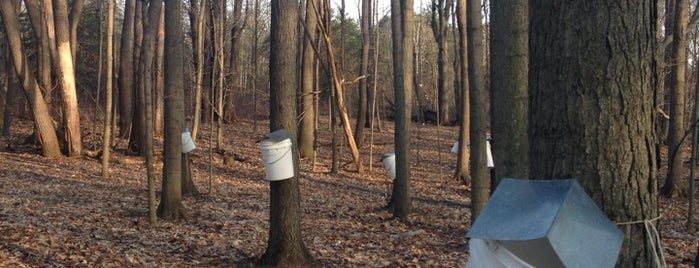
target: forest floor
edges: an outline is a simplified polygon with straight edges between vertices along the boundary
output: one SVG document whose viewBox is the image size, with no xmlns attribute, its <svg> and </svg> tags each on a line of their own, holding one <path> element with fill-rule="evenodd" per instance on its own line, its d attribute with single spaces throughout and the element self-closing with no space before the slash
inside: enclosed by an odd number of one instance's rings
<svg viewBox="0 0 699 268">
<path fill-rule="evenodd" d="M 84 157 L 53 159 L 42 158 L 38 146 L 22 144 L 31 131 L 31 126 L 25 122 L 13 129 L 13 134 L 0 140 L 0 267 L 252 267 L 266 249 L 269 221 L 269 190 L 258 142 L 268 130 L 268 121 L 258 121 L 258 131 L 254 134 L 252 120 L 242 120 L 224 128 L 224 150 L 238 155 L 244 161 L 225 161 L 219 153 L 210 154 L 209 127 L 200 132 L 195 151 L 191 153 L 194 181 L 201 195 L 183 199 L 189 218 L 178 222 L 161 221 L 153 228 L 148 221 L 147 185 L 144 160 L 140 157 L 124 154 L 125 141 L 118 146 L 111 161 L 111 179 L 100 177 L 101 163 L 99 159 Z M 390 181 L 380 161 L 381 154 L 392 151 L 393 123 L 384 121 L 383 131 L 373 133 L 373 157 L 368 160 L 370 135 L 367 128 L 367 144 L 361 149 L 365 168 L 365 174 L 356 174 L 347 146 L 341 149 L 343 167 L 338 175 L 329 175 L 331 135 L 327 122 L 320 125 L 318 153 L 315 166 L 308 160 L 302 160 L 301 177 L 302 236 L 307 247 L 322 267 L 463 267 L 468 258 L 468 241 L 465 236 L 470 226 L 470 188 L 452 178 L 457 156 L 449 152 L 459 130 L 455 127 L 413 124 L 411 183 L 414 211 L 406 222 L 395 219 L 385 208 L 390 194 Z M 685 231 L 688 201 L 660 198 L 661 219 L 658 229 L 662 236 L 662 247 L 668 267 L 688 267 L 693 262 L 697 247 L 698 234 Z M 160 153 L 162 139 L 156 140 L 156 180 L 160 189 L 162 163 Z M 97 137 L 85 135 L 86 146 L 98 144 Z"/>
</svg>

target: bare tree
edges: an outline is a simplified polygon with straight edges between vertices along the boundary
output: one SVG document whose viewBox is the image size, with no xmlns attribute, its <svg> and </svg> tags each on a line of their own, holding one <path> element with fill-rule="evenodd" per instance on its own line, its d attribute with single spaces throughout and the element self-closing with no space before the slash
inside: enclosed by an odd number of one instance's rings
<svg viewBox="0 0 699 268">
<path fill-rule="evenodd" d="M 181 170 L 182 161 L 181 144 L 181 132 L 184 125 L 184 64 L 182 56 L 184 52 L 182 12 L 182 0 L 168 0 L 165 6 L 165 79 L 166 83 L 165 88 L 165 121 L 163 178 L 161 199 L 158 208 L 158 216 L 165 219 L 179 219 L 185 216 L 185 210 L 182 204 L 182 196 L 181 187 L 182 183 Z"/>
<path fill-rule="evenodd" d="M 115 0 L 107 0 L 108 4 L 107 25 L 106 57 L 106 93 L 104 128 L 102 150 L 103 150 L 102 157 L 102 168 L 101 173 L 103 178 L 110 178 L 109 166 L 111 142 L 112 122 L 113 119 L 111 111 L 113 107 L 113 91 L 114 59 L 114 30 L 115 8 Z"/>
<path fill-rule="evenodd" d="M 448 51 L 449 52 L 448 46 L 449 42 L 448 40 L 449 18 L 454 0 L 432 0 L 432 17 L 431 24 L 435 39 L 438 45 L 438 97 L 439 123 L 452 123 L 454 116 L 454 103 L 453 76 L 453 72 L 450 68 Z"/>
<path fill-rule="evenodd" d="M 297 130 L 296 112 L 297 104 L 296 96 L 297 74 L 296 66 L 297 22 L 298 17 L 296 1 L 271 0 L 271 9 L 270 61 L 269 65 L 270 87 L 270 132 L 282 129 L 295 134 Z M 315 262 L 302 240 L 301 231 L 301 221 L 300 194 L 298 172 L 298 160 L 297 148 L 292 146 L 294 162 L 294 177 L 284 180 L 270 182 L 270 221 L 267 248 L 261 259 L 262 265 L 298 267 L 309 266 Z"/>
<path fill-rule="evenodd" d="M 467 14 L 467 4 L 466 0 L 457 0 L 456 6 L 457 10 L 456 14 L 459 33 L 459 52 L 458 56 L 461 68 L 459 68 L 459 74 L 460 86 L 459 95 L 461 98 L 460 103 L 464 104 L 459 107 L 460 120 L 459 137 L 459 146 L 457 160 L 457 167 L 455 173 L 455 177 L 466 184 L 471 184 L 471 179 L 469 170 L 470 154 L 467 146 L 470 140 L 470 112 L 468 70 L 468 49 Z"/>
<path fill-rule="evenodd" d="M 467 0 L 468 8 L 467 24 L 468 34 L 468 72 L 470 103 L 470 131 L 471 143 L 470 148 L 471 160 L 470 164 L 471 178 L 473 183 L 472 192 L 472 209 L 471 218 L 473 223 L 488 201 L 489 186 L 488 168 L 486 164 L 486 143 L 485 139 L 487 124 L 487 91 L 485 87 L 485 77 L 486 67 L 484 62 L 483 35 L 483 31 L 481 17 L 481 0 Z"/>
<path fill-rule="evenodd" d="M 302 85 L 301 98 L 302 102 L 300 107 L 302 108 L 300 119 L 299 148 L 300 157 L 312 159 L 315 153 L 315 142 L 316 136 L 315 131 L 316 127 L 315 120 L 315 103 L 314 101 L 317 96 L 315 92 L 316 78 L 315 74 L 316 60 L 313 44 L 317 39 L 318 17 L 317 17 L 319 6 L 317 0 L 306 0 L 306 7 L 305 30 L 303 46 L 302 71 L 301 80 Z"/>
<path fill-rule="evenodd" d="M 42 146 L 43 155 L 46 157 L 57 157 L 61 156 L 58 140 L 49 111 L 48 106 L 43 97 L 40 86 L 29 67 L 28 61 L 22 45 L 19 18 L 17 14 L 16 8 L 12 1 L 0 1 L 0 12 L 12 58 L 14 69 L 18 76 L 22 84 L 23 89 L 31 107 L 39 140 Z"/>
<path fill-rule="evenodd" d="M 55 31 L 55 38 L 57 54 L 52 55 L 55 70 L 61 87 L 62 98 L 63 119 L 65 127 L 65 138 L 68 144 L 68 155 L 75 156 L 82 154 L 82 144 L 80 124 L 80 114 L 77 95 L 74 66 L 73 65 L 72 51 L 70 43 L 70 35 L 68 13 L 68 6 L 66 0 L 53 0 L 53 4 L 51 7 L 51 0 L 44 0 L 45 8 L 53 7 L 53 21 L 46 19 L 49 29 L 53 28 Z"/>
<path fill-rule="evenodd" d="M 367 118 L 369 102 L 368 97 L 368 93 L 369 89 L 368 84 L 369 68 L 369 55 L 371 43 L 371 20 L 372 16 L 371 7 L 371 0 L 361 0 L 361 32 L 362 40 L 361 59 L 359 71 L 359 75 L 364 78 L 359 80 L 358 86 L 359 100 L 356 120 L 356 126 L 354 136 L 357 146 L 361 148 L 364 142 L 364 129 L 368 126 Z"/>
<path fill-rule="evenodd" d="M 673 62 L 671 69 L 669 82 L 670 94 L 670 115 L 668 139 L 668 176 L 661 190 L 661 194 L 672 197 L 683 196 L 687 196 L 688 186 L 688 182 L 682 178 L 685 169 L 683 165 L 684 160 L 682 147 L 684 143 L 685 125 L 685 119 L 686 89 L 685 85 L 687 64 L 687 27 L 689 7 L 689 0 L 676 0 L 674 8 L 673 33 L 671 48 Z"/>
<path fill-rule="evenodd" d="M 198 14 L 189 14 L 193 17 L 197 17 L 194 21 L 197 29 L 191 34 L 196 36 L 194 41 L 196 42 L 194 47 L 195 53 L 196 70 L 195 91 L 195 103 L 192 134 L 193 141 L 196 141 L 198 135 L 200 122 L 201 122 L 202 87 L 204 75 L 203 71 L 204 69 L 204 37 L 203 33 L 206 14 L 207 0 L 201 0 L 201 5 Z M 190 12 L 196 12 L 196 0 L 191 0 L 191 5 Z"/>
<path fill-rule="evenodd" d="M 389 205 L 395 217 L 406 220 L 411 210 L 410 171 L 410 127 L 413 86 L 413 51 L 414 47 L 413 38 L 413 0 L 391 0 L 391 15 L 393 43 L 394 77 L 394 84 L 396 115 L 394 140 L 395 152 L 396 177 L 393 182 L 393 189 Z"/>
<path fill-rule="evenodd" d="M 132 124 L 134 105 L 134 75 L 133 64 L 134 42 L 134 25 L 136 4 L 136 0 L 125 0 L 124 19 L 121 33 L 121 37 L 118 84 L 119 84 L 119 119 L 119 133 L 120 137 L 125 138 L 130 134 Z"/>
</svg>

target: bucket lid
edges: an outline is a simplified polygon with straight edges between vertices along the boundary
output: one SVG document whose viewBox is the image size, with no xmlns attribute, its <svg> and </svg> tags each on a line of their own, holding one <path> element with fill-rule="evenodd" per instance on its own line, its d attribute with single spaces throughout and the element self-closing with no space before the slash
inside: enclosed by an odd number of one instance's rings
<svg viewBox="0 0 699 268">
<path fill-rule="evenodd" d="M 623 234 L 607 216 L 602 212 L 575 179 L 557 180 L 527 180 L 506 178 L 501 182 L 484 209 L 474 223 L 466 237 L 490 240 L 496 240 L 518 257 L 536 267 L 614 267 L 623 241 Z"/>
</svg>

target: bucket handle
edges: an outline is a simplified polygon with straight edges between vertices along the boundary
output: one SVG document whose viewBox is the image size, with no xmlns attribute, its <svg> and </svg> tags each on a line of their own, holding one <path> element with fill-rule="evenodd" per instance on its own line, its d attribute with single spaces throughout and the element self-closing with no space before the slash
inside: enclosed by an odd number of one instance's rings
<svg viewBox="0 0 699 268">
<path fill-rule="evenodd" d="M 264 162 L 268 164 L 273 164 L 279 161 L 283 158 L 291 151 L 292 151 L 292 149 L 290 145 L 288 149 L 288 150 L 285 151 L 280 157 L 273 161 L 269 162 Z"/>
</svg>

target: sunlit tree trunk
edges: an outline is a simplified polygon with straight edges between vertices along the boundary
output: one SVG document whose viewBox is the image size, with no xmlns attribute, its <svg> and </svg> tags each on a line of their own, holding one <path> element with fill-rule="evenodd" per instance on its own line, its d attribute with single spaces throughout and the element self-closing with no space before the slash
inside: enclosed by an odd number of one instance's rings
<svg viewBox="0 0 699 268">
<path fill-rule="evenodd" d="M 157 210 L 159 218 L 176 220 L 185 216 L 185 210 L 182 203 L 181 180 L 181 166 L 182 162 L 181 143 L 181 132 L 184 125 L 184 66 L 183 57 L 184 49 L 182 13 L 182 0 L 166 0 L 165 5 L 165 43 L 166 47 L 165 56 L 165 99 L 165 127 L 163 161 L 163 178 L 161 200 Z"/>
<path fill-rule="evenodd" d="M 473 222 L 486 205 L 488 198 L 489 188 L 489 175 L 488 168 L 486 164 L 486 143 L 485 139 L 487 127 L 487 90 L 485 86 L 485 82 L 486 66 L 484 62 L 483 30 L 481 18 L 481 0 L 467 0 L 468 8 L 467 24 L 468 34 L 468 72 L 470 103 L 470 144 L 470 167 L 472 183 L 472 197 L 471 218 Z"/>
<path fill-rule="evenodd" d="M 66 0 L 53 0 L 53 5 L 50 0 L 44 0 L 44 9 L 53 8 L 53 22 L 47 19 L 49 29 L 53 28 L 55 31 L 56 53 L 52 56 L 58 80 L 61 88 L 62 98 L 63 122 L 65 126 L 65 138 L 68 145 L 68 155 L 75 156 L 82 154 L 82 145 L 80 125 L 80 114 L 79 110 L 76 86 L 75 73 L 73 64 L 72 53 L 70 42 L 70 36 L 68 14 L 68 6 Z"/>
<path fill-rule="evenodd" d="M 300 115 L 299 152 L 301 158 L 313 159 L 315 152 L 315 113 L 314 100 L 317 96 L 314 91 L 316 81 L 314 73 L 316 59 L 313 44 L 317 38 L 317 23 L 318 25 L 317 10 L 320 8 L 317 0 L 306 0 L 306 7 L 305 30 L 303 46 L 302 73 L 301 77 L 302 88 L 301 105 L 302 111 Z"/>
<path fill-rule="evenodd" d="M 271 0 L 271 24 L 269 73 L 270 77 L 270 132 L 282 129 L 295 134 L 297 130 L 296 112 L 297 104 L 296 94 L 297 70 L 296 63 L 297 26 L 296 22 L 298 18 L 296 1 Z M 314 262 L 302 239 L 301 232 L 301 216 L 298 168 L 299 161 L 296 146 L 292 146 L 292 151 L 294 158 L 294 177 L 284 180 L 270 182 L 270 190 L 269 233 L 266 251 L 261 258 L 261 264 L 266 265 L 286 267 L 302 267 L 311 266 Z"/>
<path fill-rule="evenodd" d="M 190 21 L 192 30 L 191 34 L 194 44 L 193 48 L 194 50 L 195 74 L 195 95 L 194 99 L 195 105 L 193 114 L 192 140 L 196 142 L 198 135 L 201 121 L 202 103 L 202 91 L 204 75 L 204 26 L 207 13 L 207 0 L 201 0 L 201 8 L 197 8 L 196 1 L 190 1 Z"/>
<path fill-rule="evenodd" d="M 37 53 L 38 81 L 44 93 L 44 97 L 49 106 L 51 106 L 53 85 L 52 78 L 51 53 L 49 44 L 47 24 L 45 23 L 41 8 L 39 4 L 39 0 L 25 0 L 25 6 L 29 15 L 35 36 L 38 42 L 37 49 Z"/>
<path fill-rule="evenodd" d="M 396 118 L 394 139 L 395 153 L 396 177 L 393 182 L 393 189 L 389 206 L 395 217 L 406 220 L 411 210 L 410 169 L 410 127 L 413 86 L 413 51 L 414 47 L 413 38 L 414 23 L 413 18 L 413 0 L 391 0 L 391 14 L 393 45 L 394 90 L 395 94 Z"/>
<path fill-rule="evenodd" d="M 163 132 L 163 119 L 164 99 L 163 95 L 164 81 L 164 53 L 165 49 L 164 40 L 164 7 L 161 7 L 161 13 L 158 25 L 157 43 L 155 65 L 156 63 L 156 72 L 154 94 L 154 135 L 161 136 Z"/>
<path fill-rule="evenodd" d="M 73 60 L 74 65 L 77 58 L 78 43 L 77 38 L 78 34 L 77 34 L 80 18 L 84 10 L 84 6 L 85 2 L 84 0 L 73 0 L 72 3 L 69 15 L 70 31 L 70 39 L 71 49 Z"/>
<path fill-rule="evenodd" d="M 113 107 L 113 91 L 114 59 L 114 31 L 115 9 L 115 0 L 107 0 L 108 4 L 107 27 L 106 56 L 106 95 L 104 128 L 102 150 L 103 150 L 102 157 L 102 166 L 101 173 L 103 178 L 110 178 L 109 166 L 110 154 L 111 153 L 112 121 L 113 120 L 111 111 Z"/>
<path fill-rule="evenodd" d="M 464 104 L 459 107 L 459 112 L 461 120 L 459 127 L 459 146 L 457 158 L 457 165 L 455 177 L 466 184 L 471 184 L 471 179 L 469 170 L 470 154 L 467 146 L 470 141 L 470 105 L 468 71 L 468 55 L 467 8 L 467 4 L 466 0 L 457 0 L 457 10 L 456 14 L 459 33 L 459 52 L 458 56 L 461 68 L 459 68 L 460 92 L 459 96 L 461 97 L 460 103 Z"/>
<path fill-rule="evenodd" d="M 368 95 L 369 57 L 371 42 L 371 19 L 372 15 L 371 10 L 371 0 L 361 0 L 361 32 L 362 40 L 361 59 L 359 71 L 359 76 L 365 76 L 364 78 L 358 81 L 358 92 L 359 98 L 354 136 L 357 147 L 361 148 L 364 141 L 364 130 L 367 125 L 367 117 L 369 104 Z"/>
<path fill-rule="evenodd" d="M 143 88 L 144 96 L 144 106 L 142 110 L 145 132 L 143 152 L 146 158 L 146 166 L 149 194 L 148 202 L 149 206 L 149 217 L 151 225 L 155 225 L 157 222 L 155 180 L 153 148 L 153 99 L 152 95 L 153 89 L 153 66 L 155 51 L 155 42 L 157 37 L 162 7 L 162 0 L 152 0 L 144 19 L 144 36 L 141 61 L 141 84 Z M 145 5 L 142 9 L 146 10 Z"/>
<path fill-rule="evenodd" d="M 19 18 L 15 10 L 14 4 L 10 1 L 0 1 L 0 12 L 12 58 L 14 68 L 22 84 L 23 89 L 31 107 L 39 140 L 41 144 L 44 157 L 57 157 L 61 156 L 58 140 L 49 111 L 49 109 L 42 95 L 41 89 L 29 67 L 28 61 L 22 45 Z"/>
</svg>

